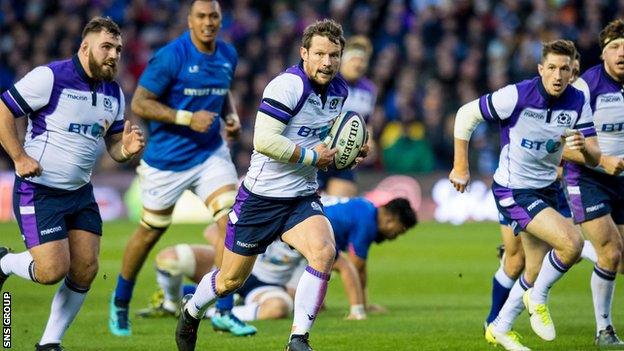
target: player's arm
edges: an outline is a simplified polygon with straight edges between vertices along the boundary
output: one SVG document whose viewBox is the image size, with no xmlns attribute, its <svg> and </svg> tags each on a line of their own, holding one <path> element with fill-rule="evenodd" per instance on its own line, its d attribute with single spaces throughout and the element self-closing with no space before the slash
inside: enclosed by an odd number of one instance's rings
<svg viewBox="0 0 624 351">
<path fill-rule="evenodd" d="M 469 164 L 468 159 L 468 148 L 470 137 L 480 122 L 485 121 L 479 109 L 479 100 L 477 99 L 462 106 L 457 112 L 455 120 L 454 133 L 454 157 L 453 168 L 449 175 L 449 179 L 457 191 L 464 192 L 470 180 Z"/>
<path fill-rule="evenodd" d="M 333 269 L 339 272 L 350 304 L 350 312 L 347 319 L 354 320 L 361 320 L 366 318 L 364 295 L 364 291 L 361 284 L 361 280 L 358 271 L 352 262 L 341 252 L 334 263 Z"/>
<path fill-rule="evenodd" d="M 0 102 L 0 143 L 14 163 L 16 172 L 18 176 L 25 177 L 40 176 L 43 170 L 39 163 L 35 160 L 27 155 L 19 139 L 14 116 L 2 100 Z"/>
<path fill-rule="evenodd" d="M 129 160 L 132 158 L 144 148 L 145 144 L 145 138 L 140 128 L 135 125 L 131 125 L 130 121 L 125 121 L 122 132 L 108 135 L 105 138 L 106 147 L 109 154 L 116 162 L 124 162 Z"/>
<path fill-rule="evenodd" d="M 581 115 L 574 126 L 574 129 L 568 129 L 563 137 L 565 138 L 565 145 L 563 155 L 564 159 L 575 163 L 586 164 L 592 167 L 598 166 L 601 160 L 601 154 L 593 121 L 592 112 L 589 101 L 589 90 L 581 88 L 584 93 L 585 101 L 581 111 Z"/>
<path fill-rule="evenodd" d="M 235 103 L 232 92 L 228 90 L 228 92 L 224 102 L 223 110 L 221 116 L 224 119 L 225 125 L 226 138 L 229 140 L 235 140 L 239 138 L 241 126 L 239 117 L 237 113 Z"/>
<path fill-rule="evenodd" d="M 337 149 L 329 149 L 323 142 L 313 149 L 303 148 L 292 141 L 282 134 L 286 127 L 283 122 L 261 111 L 257 112 L 253 143 L 256 151 L 266 156 L 281 162 L 288 163 L 298 163 L 313 166 L 322 169 L 326 169 L 332 161 Z"/>
</svg>

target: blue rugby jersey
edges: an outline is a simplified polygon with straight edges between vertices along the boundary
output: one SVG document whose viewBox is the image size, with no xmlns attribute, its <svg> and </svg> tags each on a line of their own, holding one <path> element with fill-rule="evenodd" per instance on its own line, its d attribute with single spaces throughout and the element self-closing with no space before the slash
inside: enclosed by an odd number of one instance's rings
<svg viewBox="0 0 624 351">
<path fill-rule="evenodd" d="M 211 54 L 201 53 L 192 42 L 188 31 L 178 38 L 159 50 L 149 62 L 139 81 L 139 85 L 157 95 L 160 102 L 176 110 L 187 110 L 192 112 L 203 110 L 214 112 L 219 114 L 210 128 L 204 133 L 196 132 L 185 126 L 148 120 L 149 140 L 142 159 L 151 166 L 163 170 L 182 171 L 202 163 L 216 150 L 222 145 L 223 141 L 220 134 L 220 115 L 232 81 L 237 63 L 237 55 L 235 47 L 217 39 L 215 52 Z"/>
<path fill-rule="evenodd" d="M 378 235 L 377 210 L 373 203 L 364 198 L 356 197 L 342 200 L 335 203 L 324 202 L 324 211 L 332 226 L 336 242 L 337 251 L 348 251 L 363 259 L 367 258 L 369 248 L 376 240 Z"/>
<path fill-rule="evenodd" d="M 479 106 L 483 117 L 488 121 L 498 123 L 500 127 L 501 151 L 498 167 L 494 175 L 494 180 L 502 186 L 513 189 L 528 188 L 544 188 L 556 180 L 556 168 L 560 163 L 564 145 L 562 137 L 568 128 L 581 130 L 586 137 L 595 135 L 589 102 L 579 90 L 571 86 L 567 87 L 561 96 L 555 98 L 547 94 L 539 76 L 532 79 L 509 85 L 493 93 L 482 96 L 479 100 Z"/>
<path fill-rule="evenodd" d="M 28 127 L 24 147 L 27 154 L 39 162 L 44 170 L 41 176 L 30 178 L 29 181 L 58 189 L 75 190 L 89 182 L 93 168 L 97 159 L 99 145 L 103 137 L 123 131 L 125 101 L 120 87 L 116 82 L 94 81 L 87 76 L 77 56 L 70 59 L 52 62 L 47 65 L 35 68 L 1 95 L 2 100 L 15 117 L 28 116 Z"/>
</svg>

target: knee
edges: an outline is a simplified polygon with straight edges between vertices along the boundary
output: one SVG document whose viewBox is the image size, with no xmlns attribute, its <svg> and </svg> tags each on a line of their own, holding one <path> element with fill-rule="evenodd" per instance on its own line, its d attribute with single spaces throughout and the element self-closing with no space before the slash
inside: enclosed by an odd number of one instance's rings
<svg viewBox="0 0 624 351">
<path fill-rule="evenodd" d="M 564 264 L 568 265 L 572 265 L 577 261 L 581 254 L 583 246 L 583 238 L 579 235 L 572 235 L 568 236 L 568 240 L 562 241 L 560 245 L 560 252 L 557 253 L 561 255 L 561 257 L 559 257 Z"/>
<path fill-rule="evenodd" d="M 309 260 L 309 265 L 315 267 L 327 267 L 327 273 L 333 264 L 336 254 L 336 249 L 334 244 L 330 242 L 325 242 L 317 248 L 313 249 L 310 255 L 312 257 L 305 257 Z"/>
<path fill-rule="evenodd" d="M 57 283 L 61 281 L 69 272 L 70 268 L 69 263 L 59 264 L 39 264 L 35 263 L 34 274 L 36 281 L 42 284 L 47 285 L 52 285 Z"/>
<path fill-rule="evenodd" d="M 91 285 L 96 276 L 99 269 L 99 264 L 97 258 L 86 262 L 82 262 L 78 264 L 73 264 L 70 270 L 69 275 L 74 283 L 78 285 L 83 287 L 87 287 Z"/>
<path fill-rule="evenodd" d="M 603 268 L 616 269 L 620 263 L 622 256 L 621 248 L 617 244 L 613 244 L 608 246 L 604 252 L 603 256 L 602 258 L 606 261 L 605 263 L 610 267 L 605 267 Z M 600 256 L 599 259 L 600 262 Z"/>
<path fill-rule="evenodd" d="M 518 277 L 524 269 L 525 263 L 525 259 L 522 251 L 520 251 L 513 254 L 514 255 L 509 255 L 505 254 L 504 265 L 504 269 L 507 274 L 511 277 Z"/>
<path fill-rule="evenodd" d="M 269 298 L 265 300 L 261 303 L 259 308 L 258 315 L 259 319 L 278 319 L 287 318 L 291 311 L 291 306 L 285 301 L 281 298 L 273 297 L 275 298 Z"/>
<path fill-rule="evenodd" d="M 180 244 L 173 247 L 169 247 L 158 253 L 156 260 L 156 266 L 158 270 L 165 272 L 170 275 L 173 276 L 183 275 L 189 277 L 193 277 L 195 273 L 196 263 L 194 252 L 189 244 Z"/>
</svg>

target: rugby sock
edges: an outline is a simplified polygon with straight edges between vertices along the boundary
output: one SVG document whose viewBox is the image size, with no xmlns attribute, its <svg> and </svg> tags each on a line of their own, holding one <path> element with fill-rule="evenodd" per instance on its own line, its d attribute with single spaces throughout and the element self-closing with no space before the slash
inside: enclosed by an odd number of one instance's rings
<svg viewBox="0 0 624 351">
<path fill-rule="evenodd" d="M 225 296 L 218 298 L 216 304 L 216 308 L 218 313 L 221 314 L 229 313 L 232 309 L 234 304 L 234 298 L 233 294 L 229 294 Z"/>
<path fill-rule="evenodd" d="M 115 305 L 118 307 L 125 307 L 127 308 L 132 297 L 133 290 L 135 282 L 124 279 L 119 273 L 115 294 Z"/>
<path fill-rule="evenodd" d="M 51 312 L 44 332 L 39 344 L 42 345 L 50 343 L 60 343 L 66 330 L 72 322 L 79 311 L 84 301 L 89 288 L 79 287 L 67 277 L 59 287 L 53 299 L 51 306 Z"/>
<path fill-rule="evenodd" d="M 597 263 L 597 255 L 595 249 L 589 240 L 585 240 L 581 254 L 581 257 L 590 261 L 595 264 Z"/>
<path fill-rule="evenodd" d="M 606 329 L 607 326 L 612 325 L 611 314 L 611 310 L 614 291 L 615 286 L 616 272 L 612 272 L 601 268 L 596 265 L 591 277 L 591 286 L 594 308 L 596 322 L 597 332 Z"/>
<path fill-rule="evenodd" d="M 25 251 L 17 254 L 10 253 L 6 254 L 0 261 L 0 268 L 5 275 L 9 275 L 14 274 L 25 279 L 37 282 L 34 272 L 34 262 L 32 257 L 29 251 Z"/>
<path fill-rule="evenodd" d="M 194 294 L 197 288 L 197 286 L 193 284 L 185 284 L 183 287 L 182 292 L 183 290 L 183 296 L 189 294 Z"/>
<path fill-rule="evenodd" d="M 192 297 L 187 303 L 185 307 L 188 312 L 193 318 L 198 319 L 200 318 L 202 309 L 215 301 L 217 297 L 216 286 L 216 277 L 220 270 L 216 269 L 206 274 L 202 279 L 198 285 L 194 295 Z"/>
<path fill-rule="evenodd" d="M 518 280 L 517 279 L 512 288 L 507 299 L 496 318 L 492 323 L 496 331 L 502 333 L 506 333 L 510 331 L 515 320 L 524 309 L 523 298 L 522 300 L 523 295 L 531 286 L 525 280 L 523 274 Z"/>
<path fill-rule="evenodd" d="M 492 290 L 492 300 L 491 309 L 488 316 L 486 320 L 487 324 L 493 322 L 496 317 L 507 299 L 514 284 L 514 280 L 505 274 L 502 264 L 495 274 L 493 279 Z"/>
<path fill-rule="evenodd" d="M 183 275 L 172 275 L 166 272 L 157 269 L 157 282 L 159 287 L 163 289 L 165 301 L 175 302 L 179 302 L 182 296 L 182 285 Z"/>
<path fill-rule="evenodd" d="M 329 273 L 320 272 L 309 266 L 307 266 L 298 283 L 295 296 L 294 307 L 294 317 L 291 335 L 302 335 L 308 332 L 311 328 L 316 318 L 318 312 L 324 300 L 327 290 L 328 282 L 330 277 Z"/>
<path fill-rule="evenodd" d="M 538 304 L 546 304 L 549 292 L 549 291 L 553 284 L 559 280 L 569 268 L 568 266 L 562 263 L 556 255 L 554 250 L 550 250 L 545 256 L 542 263 L 542 266 L 535 282 L 530 297 L 532 301 Z"/>
</svg>

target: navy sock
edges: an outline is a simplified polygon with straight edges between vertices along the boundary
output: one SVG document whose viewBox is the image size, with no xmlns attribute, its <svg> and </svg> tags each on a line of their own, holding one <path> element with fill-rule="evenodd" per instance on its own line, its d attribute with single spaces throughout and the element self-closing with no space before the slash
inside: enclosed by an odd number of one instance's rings
<svg viewBox="0 0 624 351">
<path fill-rule="evenodd" d="M 492 294 L 492 300 L 491 309 L 489 314 L 486 320 L 488 324 L 494 321 L 508 297 L 511 290 L 511 288 L 506 288 L 499 283 L 495 276 L 493 279 Z"/>
<path fill-rule="evenodd" d="M 218 298 L 216 304 L 216 308 L 219 313 L 222 313 L 227 312 L 232 310 L 234 302 L 234 298 L 232 293 L 223 297 Z"/>
<path fill-rule="evenodd" d="M 183 296 L 189 294 L 194 294 L 196 290 L 197 286 L 193 284 L 187 284 L 183 285 Z"/>
<path fill-rule="evenodd" d="M 129 281 L 125 279 L 119 273 L 117 284 L 115 291 L 115 304 L 119 307 L 127 307 L 132 297 L 133 290 L 135 282 L 133 281 Z"/>
</svg>

